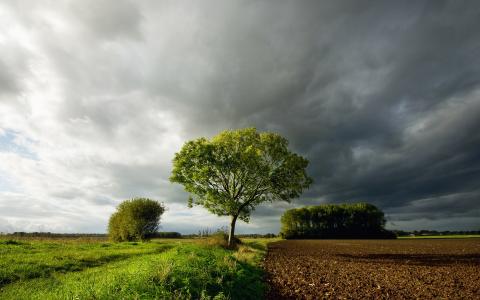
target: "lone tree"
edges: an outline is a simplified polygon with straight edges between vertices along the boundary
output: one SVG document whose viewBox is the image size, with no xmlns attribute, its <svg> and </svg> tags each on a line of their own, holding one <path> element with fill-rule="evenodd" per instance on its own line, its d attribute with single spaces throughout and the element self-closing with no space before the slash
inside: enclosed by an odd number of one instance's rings
<svg viewBox="0 0 480 300">
<path fill-rule="evenodd" d="M 145 198 L 135 198 L 133 199 L 124 201 L 117 207 L 117 211 L 111 215 L 108 228 L 110 238 L 113 240 L 118 242 L 123 241 L 144 240 L 157 231 L 161 215 L 165 212 L 165 207 L 160 202 Z"/>
<path fill-rule="evenodd" d="M 263 202 L 270 202 L 282 200 L 289 202 L 293 198 L 299 197 L 304 189 L 308 188 L 312 181 L 306 172 L 308 161 L 304 158 L 287 150 L 288 140 L 275 133 L 257 132 L 255 127 L 231 131 L 224 131 L 210 140 L 202 138 L 186 142 L 180 151 L 174 155 L 172 174 L 169 181 L 182 184 L 186 191 L 190 193 L 189 202 L 189 208 L 192 204 L 201 205 L 214 214 L 231 217 L 228 246 L 232 248 L 236 222 L 238 218 L 248 223 L 251 213 L 257 205 Z"/>
</svg>

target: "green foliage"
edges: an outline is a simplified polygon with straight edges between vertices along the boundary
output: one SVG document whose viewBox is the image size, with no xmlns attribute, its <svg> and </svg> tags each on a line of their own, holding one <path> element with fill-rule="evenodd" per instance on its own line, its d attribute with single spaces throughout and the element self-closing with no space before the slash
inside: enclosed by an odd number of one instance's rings
<svg viewBox="0 0 480 300">
<path fill-rule="evenodd" d="M 182 235 L 178 232 L 157 232 L 149 236 L 152 238 L 182 238 Z"/>
<path fill-rule="evenodd" d="M 233 237 L 234 241 L 233 242 L 233 246 L 232 246 L 228 244 L 229 236 L 225 231 L 219 230 L 218 231 L 214 233 L 207 237 L 204 241 L 205 244 L 212 246 L 218 246 L 222 247 L 226 249 L 231 248 L 237 248 L 242 242 L 239 238 L 235 237 Z"/>
<path fill-rule="evenodd" d="M 0 299 L 262 299 L 264 291 L 262 280 L 263 273 L 259 265 L 260 257 L 256 256 L 250 260 L 240 259 L 235 251 L 198 244 L 189 239 L 179 243 L 165 240 L 161 242 L 140 243 L 93 243 L 85 244 L 60 241 L 56 242 L 23 242 L 18 244 L 6 243 L 0 244 L 0 274 L 3 278 L 0 288 Z"/>
<path fill-rule="evenodd" d="M 145 240 L 155 233 L 158 229 L 160 217 L 166 209 L 162 204 L 154 200 L 143 198 L 135 198 L 133 199 L 124 201 L 117 207 L 117 211 L 110 217 L 108 229 L 110 238 L 117 242 L 124 241 Z"/>
<path fill-rule="evenodd" d="M 257 205 L 263 202 L 271 202 L 281 200 L 289 202 L 293 198 L 299 197 L 304 189 L 308 188 L 313 180 L 307 176 L 306 169 L 308 163 L 306 159 L 288 150 L 288 141 L 284 138 L 277 134 L 265 132 L 260 133 L 254 128 L 247 128 L 238 130 L 224 131 L 210 140 L 202 138 L 185 143 L 180 152 L 176 153 L 173 162 L 173 168 L 170 180 L 183 185 L 186 191 L 191 194 L 188 204 L 202 205 L 211 212 L 220 216 L 232 216 L 230 236 L 233 236 L 235 223 L 238 218 L 248 223 L 251 213 Z"/>
<path fill-rule="evenodd" d="M 386 238 L 395 238 L 395 234 L 389 232 L 384 229 L 385 222 L 384 213 L 379 209 L 373 205 L 366 203 L 356 203 L 354 204 L 327 204 L 316 206 L 312 206 L 295 209 L 287 210 L 281 218 L 281 235 L 285 238 Z"/>
</svg>

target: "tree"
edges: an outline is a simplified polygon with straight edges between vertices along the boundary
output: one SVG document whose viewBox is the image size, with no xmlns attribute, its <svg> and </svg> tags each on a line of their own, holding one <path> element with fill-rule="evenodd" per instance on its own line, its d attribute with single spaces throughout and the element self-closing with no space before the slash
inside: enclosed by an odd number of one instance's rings
<svg viewBox="0 0 480 300">
<path fill-rule="evenodd" d="M 164 213 L 165 209 L 164 205 L 156 201 L 145 198 L 134 198 L 134 199 L 123 201 L 117 208 L 116 212 L 111 215 L 109 222 L 108 229 L 110 238 L 115 241 L 123 241 L 144 240 L 157 231 L 161 215 Z"/>
<path fill-rule="evenodd" d="M 395 238 L 394 234 L 384 229 L 386 221 L 383 212 L 372 204 L 364 203 L 356 203 L 352 204 L 326 204 L 315 206 L 311 206 L 287 210 L 281 218 L 281 235 L 285 238 L 385 238 Z"/>
<path fill-rule="evenodd" d="M 304 158 L 288 150 L 288 140 L 275 133 L 257 132 L 255 128 L 242 129 L 222 132 L 210 140 L 202 138 L 186 142 L 180 151 L 174 155 L 172 174 L 169 181 L 182 184 L 186 191 L 190 193 L 189 202 L 189 208 L 194 204 L 202 206 L 216 215 L 231 217 L 228 246 L 232 248 L 236 221 L 238 219 L 248 222 L 252 211 L 262 202 L 270 202 L 282 200 L 289 202 L 294 198 L 299 197 L 304 189 L 308 188 L 312 181 L 306 172 L 308 161 Z"/>
</svg>

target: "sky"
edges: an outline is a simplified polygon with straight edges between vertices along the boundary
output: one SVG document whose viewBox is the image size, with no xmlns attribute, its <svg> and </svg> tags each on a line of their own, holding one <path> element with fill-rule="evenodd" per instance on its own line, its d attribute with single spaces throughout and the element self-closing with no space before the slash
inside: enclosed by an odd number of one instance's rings
<svg viewBox="0 0 480 300">
<path fill-rule="evenodd" d="M 1 0 L 0 5 L 0 231 L 105 232 L 109 216 L 121 201 L 135 197 L 148 197 L 165 203 L 169 210 L 161 218 L 161 230 L 188 233 L 208 228 L 213 230 L 228 225 L 228 219 L 212 215 L 201 207 L 187 208 L 188 195 L 180 185 L 168 182 L 173 156 L 186 141 L 202 137 L 211 137 L 224 130 L 248 127 L 279 133 L 290 141 L 289 148 L 310 160 L 308 171 L 315 184 L 291 204 L 278 202 L 258 206 L 249 224 L 238 221 L 237 233 L 278 233 L 281 214 L 288 208 L 327 203 L 370 202 L 385 211 L 389 229 L 480 230 L 480 3 L 473 1 L 191 1 L 128 1 L 124 0 L 44 1 Z"/>
</svg>

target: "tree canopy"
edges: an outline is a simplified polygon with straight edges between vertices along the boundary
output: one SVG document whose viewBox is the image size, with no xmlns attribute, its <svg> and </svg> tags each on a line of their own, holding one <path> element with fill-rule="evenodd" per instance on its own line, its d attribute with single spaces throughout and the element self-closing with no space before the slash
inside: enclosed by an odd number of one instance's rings
<svg viewBox="0 0 480 300">
<path fill-rule="evenodd" d="M 180 151 L 174 155 L 172 175 L 169 180 L 183 185 L 186 191 L 190 193 L 189 205 L 201 205 L 218 216 L 231 216 L 229 243 L 230 247 L 237 218 L 249 222 L 250 215 L 257 205 L 263 202 L 286 201 L 299 197 L 304 189 L 308 188 L 312 181 L 306 172 L 308 161 L 304 158 L 288 150 L 288 141 L 278 134 L 266 132 L 259 132 L 254 128 L 247 128 L 238 130 L 224 131 L 211 139 L 201 138 L 186 142 Z"/>
<path fill-rule="evenodd" d="M 146 198 L 136 198 L 124 201 L 118 206 L 116 211 L 110 217 L 108 229 L 110 238 L 115 241 L 123 241 L 144 240 L 157 231 L 161 215 L 165 212 L 165 207 L 157 201 Z"/>
<path fill-rule="evenodd" d="M 392 238 L 396 235 L 384 229 L 385 221 L 384 213 L 372 204 L 364 203 L 356 203 L 352 204 L 327 204 L 287 210 L 281 218 L 281 235 L 285 238 L 386 238 Z"/>
</svg>

